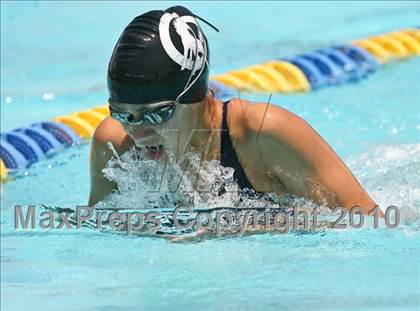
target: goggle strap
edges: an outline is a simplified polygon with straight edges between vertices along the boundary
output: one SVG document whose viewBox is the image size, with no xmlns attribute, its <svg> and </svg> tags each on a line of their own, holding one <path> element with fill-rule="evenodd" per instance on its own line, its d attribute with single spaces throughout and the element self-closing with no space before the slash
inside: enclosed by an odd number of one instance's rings
<svg viewBox="0 0 420 311">
<path fill-rule="evenodd" d="M 200 20 L 201 21 L 202 21 L 212 28 L 217 32 L 219 32 L 219 29 L 217 28 L 209 22 L 203 18 L 200 17 L 200 16 L 193 14 L 192 15 L 192 16 Z"/>
</svg>

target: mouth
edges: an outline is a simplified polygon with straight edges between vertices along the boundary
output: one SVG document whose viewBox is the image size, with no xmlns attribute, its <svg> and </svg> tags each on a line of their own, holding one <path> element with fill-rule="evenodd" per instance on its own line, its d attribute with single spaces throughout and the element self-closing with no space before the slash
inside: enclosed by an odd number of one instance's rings
<svg viewBox="0 0 420 311">
<path fill-rule="evenodd" d="M 145 145 L 141 146 L 145 149 L 145 156 L 151 159 L 156 160 L 160 158 L 163 154 L 164 150 L 164 146 L 160 144 L 158 145 Z"/>
<path fill-rule="evenodd" d="M 163 145 L 146 145 L 145 148 L 147 152 L 157 152 L 161 150 L 162 148 L 163 150 Z"/>
</svg>

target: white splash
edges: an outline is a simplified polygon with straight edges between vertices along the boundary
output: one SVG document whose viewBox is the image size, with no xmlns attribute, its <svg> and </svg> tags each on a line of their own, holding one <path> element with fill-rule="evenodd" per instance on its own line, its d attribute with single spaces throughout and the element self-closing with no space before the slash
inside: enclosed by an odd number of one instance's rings
<svg viewBox="0 0 420 311">
<path fill-rule="evenodd" d="M 397 206 L 400 211 L 402 221 L 407 224 L 411 224 L 420 220 L 420 144 L 409 144 L 405 145 L 388 145 L 378 146 L 364 153 L 355 155 L 348 158 L 346 162 L 352 171 L 362 183 L 367 191 L 379 206 L 385 208 L 391 205 Z"/>
<path fill-rule="evenodd" d="M 291 196 L 286 196 L 280 199 L 273 193 L 258 196 L 252 193 L 241 192 L 239 187 L 233 178 L 234 169 L 223 167 L 218 160 L 208 161 L 201 161 L 199 154 L 187 153 L 178 163 L 174 163 L 174 157 L 169 155 L 167 165 L 161 164 L 147 158 L 142 149 L 133 148 L 119 157 L 111 145 L 110 147 L 115 156 L 108 162 L 107 166 L 103 171 L 105 177 L 117 184 L 117 190 L 97 206 L 103 208 L 122 208 L 127 209 L 142 208 L 174 208 L 180 204 L 184 204 L 198 208 L 231 207 L 247 208 L 264 207 L 280 207 L 298 204 L 302 207 L 314 208 L 315 204 L 308 200 Z"/>
<path fill-rule="evenodd" d="M 97 208 L 143 209 L 156 208 L 173 209 L 181 204 L 200 209 L 205 209 L 234 207 L 244 209 L 260 208 L 281 209 L 297 207 L 311 212 L 316 208 L 320 214 L 326 216 L 331 215 L 331 211 L 324 206 L 318 206 L 310 200 L 289 195 L 279 198 L 274 194 L 268 194 L 260 196 L 250 195 L 239 191 L 239 187 L 233 179 L 233 169 L 221 166 L 219 161 L 200 161 L 199 154 L 187 153 L 178 163 L 174 163 L 174 157 L 169 155 L 167 165 L 160 164 L 146 157 L 143 149 L 133 148 L 120 156 L 114 151 L 114 157 L 108 163 L 103 172 L 106 177 L 117 184 L 117 189 L 105 200 L 97 204 Z M 345 161 L 368 192 L 381 207 L 395 205 L 400 209 L 402 229 L 417 233 L 420 216 L 420 152 L 420 145 L 401 145 L 399 146 L 385 146 L 377 147 L 370 151 L 350 157 Z"/>
</svg>

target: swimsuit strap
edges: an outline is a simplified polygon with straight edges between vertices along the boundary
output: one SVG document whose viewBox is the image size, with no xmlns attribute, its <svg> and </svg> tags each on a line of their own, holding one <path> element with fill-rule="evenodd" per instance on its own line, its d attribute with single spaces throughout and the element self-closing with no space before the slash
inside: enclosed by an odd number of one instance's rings
<svg viewBox="0 0 420 311">
<path fill-rule="evenodd" d="M 235 170 L 233 176 L 234 177 L 241 189 L 247 188 L 251 190 L 255 190 L 249 181 L 239 161 L 230 137 L 229 132 L 229 128 L 227 122 L 227 117 L 229 100 L 223 103 L 223 115 L 222 120 L 221 143 L 221 153 L 220 162 L 222 166 L 231 167 Z"/>
</svg>

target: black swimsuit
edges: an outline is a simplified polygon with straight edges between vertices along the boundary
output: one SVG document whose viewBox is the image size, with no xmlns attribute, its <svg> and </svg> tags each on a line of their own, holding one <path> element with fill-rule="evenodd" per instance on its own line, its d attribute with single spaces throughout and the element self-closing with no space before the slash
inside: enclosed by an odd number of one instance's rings
<svg viewBox="0 0 420 311">
<path fill-rule="evenodd" d="M 221 143 L 221 153 L 220 162 L 222 166 L 231 167 L 235 170 L 233 176 L 236 181 L 241 189 L 247 188 L 251 190 L 255 190 L 249 181 L 239 161 L 233 145 L 229 134 L 229 130 L 227 122 L 227 117 L 229 100 L 223 103 L 223 116 L 222 120 Z"/>
</svg>

